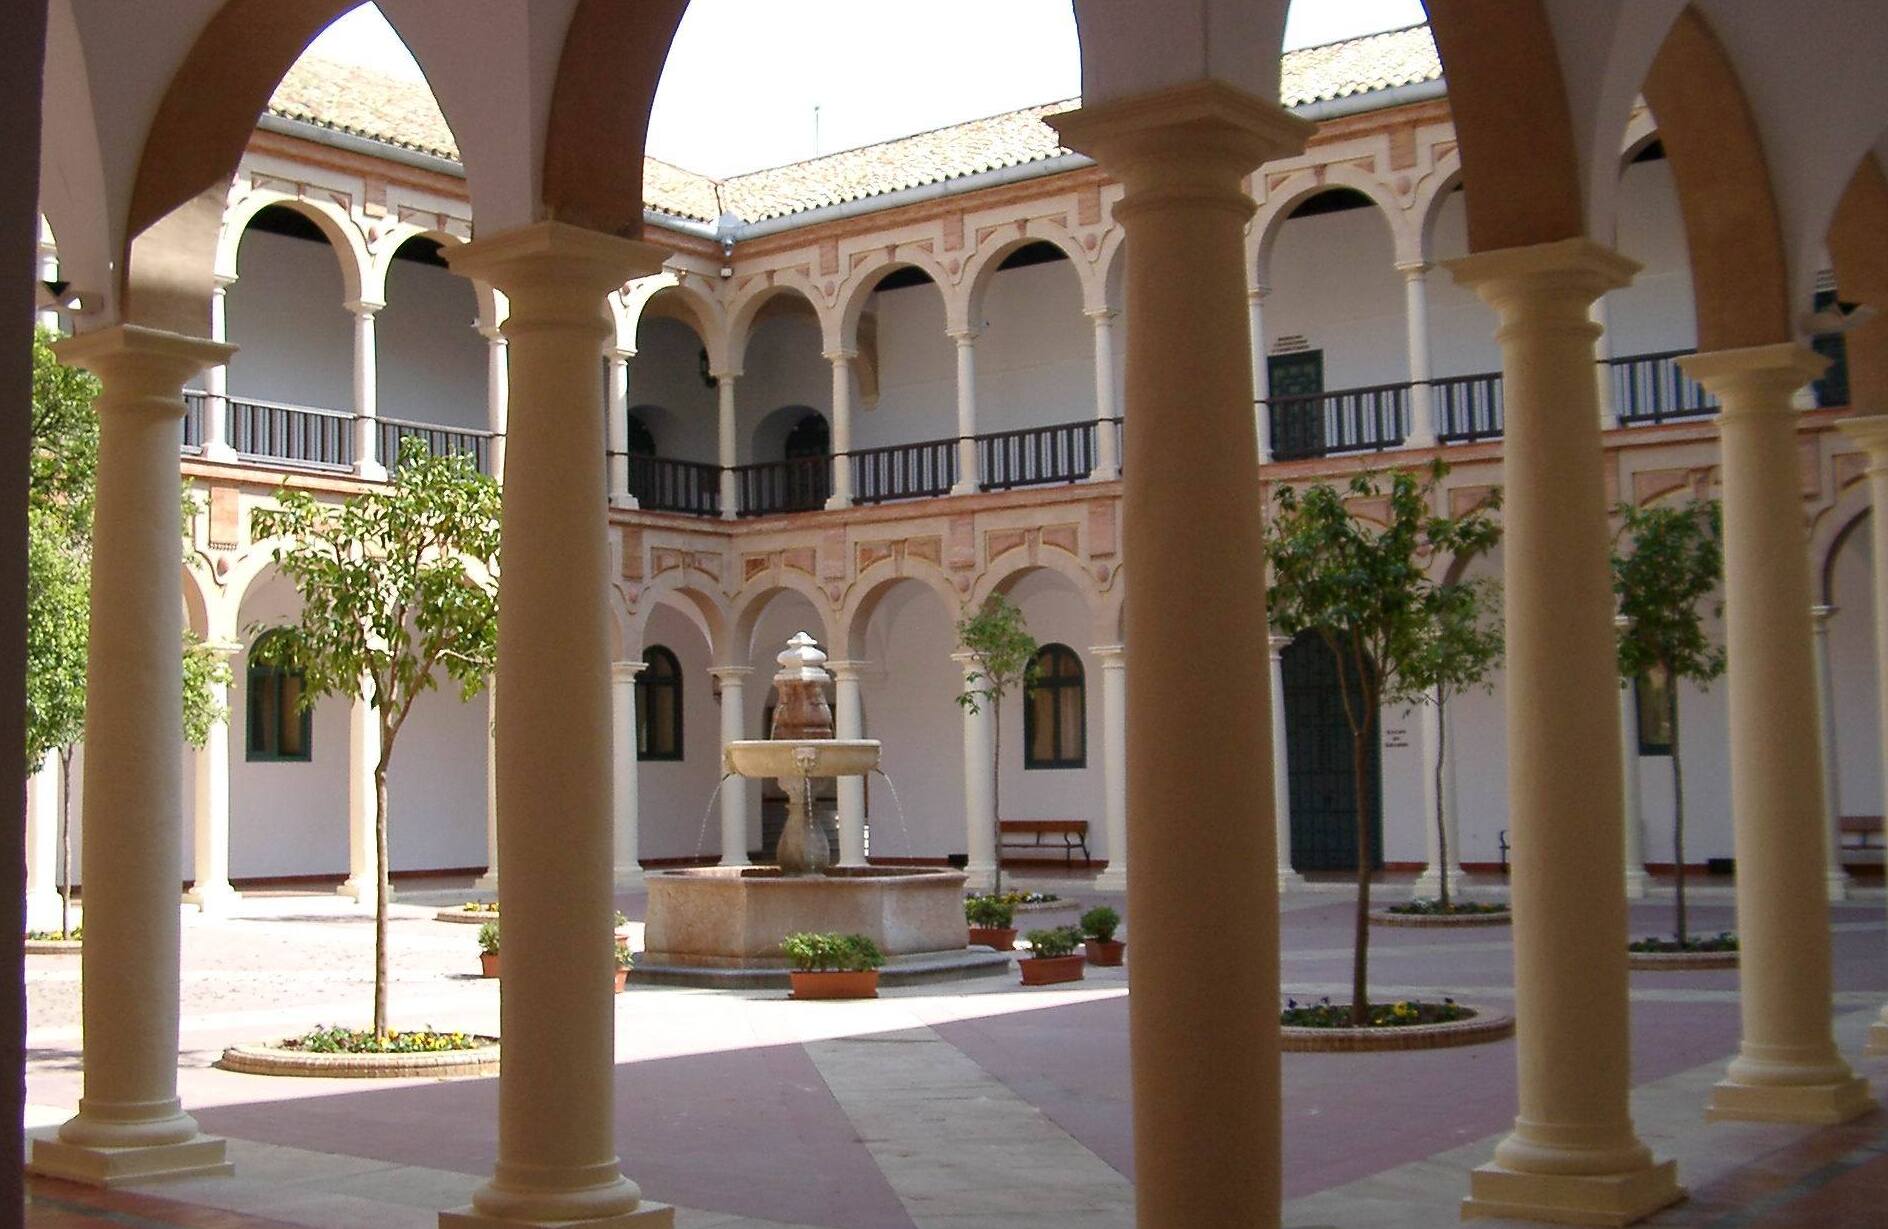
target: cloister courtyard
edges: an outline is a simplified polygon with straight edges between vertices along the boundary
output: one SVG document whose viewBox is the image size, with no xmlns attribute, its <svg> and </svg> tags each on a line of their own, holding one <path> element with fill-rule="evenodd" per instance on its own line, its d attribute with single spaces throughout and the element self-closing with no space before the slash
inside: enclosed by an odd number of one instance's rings
<svg viewBox="0 0 1888 1229">
<path fill-rule="evenodd" d="M 1023 990 L 1014 975 L 884 989 L 877 1001 L 797 1003 L 780 991 L 705 991 L 633 983 L 616 1002 L 615 1125 L 621 1153 L 650 1198 L 675 1204 L 686 1229 L 782 1226 L 871 1229 L 1028 1225 L 1096 1229 L 1133 1224 L 1126 969 L 1090 969 L 1079 984 Z M 179 1087 L 205 1130 L 229 1138 L 237 1174 L 100 1191 L 34 1178 L 27 1221 L 34 1226 L 309 1226 L 318 1229 L 422 1229 L 474 1189 L 495 1150 L 497 1080 L 286 1080 L 215 1069 L 223 1048 L 365 1017 L 372 989 L 372 915 L 327 892 L 251 892 L 226 916 L 190 916 L 184 926 Z M 1888 1114 L 1881 1110 L 1837 1128 L 1704 1121 L 1702 1107 L 1739 1041 L 1736 971 L 1639 972 L 1631 978 L 1633 1114 L 1647 1143 L 1680 1164 L 1691 1198 L 1648 1224 L 1749 1229 L 1875 1225 L 1888 1189 Z M 1463 1179 L 1512 1123 L 1517 1071 L 1512 1041 L 1429 1051 L 1284 1055 L 1286 1225 L 1361 1228 L 1455 1224 Z M 392 1025 L 497 1031 L 498 982 L 478 978 L 474 927 L 435 920 L 436 911 L 474 896 L 469 879 L 404 883 L 393 921 Z M 1443 932 L 1377 929 L 1374 990 L 1382 1000 L 1449 995 L 1499 1013 L 1513 1008 L 1513 949 L 1505 926 Z M 71 1115 L 80 1092 L 78 958 L 29 955 L 28 1128 L 52 1128 Z M 1860 1076 L 1888 1078 L 1888 1059 L 1860 1057 L 1864 1032 L 1887 988 L 1882 891 L 1866 880 L 1831 912 L 1835 1039 Z M 1283 992 L 1302 998 L 1343 994 L 1349 983 L 1351 896 L 1335 881 L 1289 892 L 1282 901 Z M 1083 876 L 1040 873 L 1016 885 L 1060 894 L 1071 908 L 1028 916 L 1030 926 L 1073 921 L 1075 905 L 1126 904 Z M 1693 888 L 1695 926 L 1706 934 L 1733 924 L 1728 881 Z M 1633 934 L 1669 925 L 1668 892 L 1632 906 Z M 1222 948 L 1198 953 L 1204 963 L 1241 959 L 1241 927 L 1227 920 Z M 638 947 L 644 894 L 617 897 Z M 1504 885 L 1485 874 L 1470 889 L 1492 899 Z M 1378 887 L 1387 900 L 1410 885 L 1393 875 Z"/>
</svg>

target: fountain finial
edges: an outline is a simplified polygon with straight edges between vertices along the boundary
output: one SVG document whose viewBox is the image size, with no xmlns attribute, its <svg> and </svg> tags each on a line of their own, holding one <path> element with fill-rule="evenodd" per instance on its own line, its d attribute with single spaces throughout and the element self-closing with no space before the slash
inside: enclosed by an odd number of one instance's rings
<svg viewBox="0 0 1888 1229">
<path fill-rule="evenodd" d="M 824 666 L 826 655 L 808 632 L 802 631 L 793 636 L 776 659 L 781 668 L 774 677 L 777 699 L 770 736 L 774 739 L 831 739 L 834 735 L 833 716 L 824 691 L 831 678 Z"/>
</svg>

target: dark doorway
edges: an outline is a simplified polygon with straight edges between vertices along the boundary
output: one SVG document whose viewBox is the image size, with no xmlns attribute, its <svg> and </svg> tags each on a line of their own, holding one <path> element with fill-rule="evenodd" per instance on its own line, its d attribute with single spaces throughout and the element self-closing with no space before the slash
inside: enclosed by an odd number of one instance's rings
<svg viewBox="0 0 1888 1229">
<path fill-rule="evenodd" d="M 1358 786 L 1352 756 L 1352 738 L 1333 654 L 1320 635 L 1307 632 L 1297 637 L 1282 653 L 1282 665 L 1290 809 L 1291 865 L 1299 871 L 1354 871 L 1356 867 L 1355 808 Z M 1369 810 L 1370 864 L 1374 870 L 1382 867 L 1381 775 L 1379 741 L 1372 736 L 1367 747 L 1362 785 Z M 1360 703 L 1360 687 L 1351 670 L 1344 673 L 1354 704 Z"/>
<path fill-rule="evenodd" d="M 1322 395 L 1324 391 L 1322 350 L 1308 350 L 1269 356 L 1267 360 L 1267 384 L 1270 413 L 1272 454 L 1279 461 L 1325 456 L 1327 446 Z"/>
</svg>

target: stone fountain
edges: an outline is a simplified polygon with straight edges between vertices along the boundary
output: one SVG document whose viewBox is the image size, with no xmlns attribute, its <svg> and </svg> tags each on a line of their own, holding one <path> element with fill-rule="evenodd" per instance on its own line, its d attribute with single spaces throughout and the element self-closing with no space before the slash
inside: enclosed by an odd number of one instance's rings
<svg viewBox="0 0 1888 1229">
<path fill-rule="evenodd" d="M 1009 954 L 968 947 L 962 904 L 965 875 L 954 870 L 835 865 L 834 850 L 813 811 L 813 782 L 825 778 L 866 775 L 878 767 L 881 745 L 877 740 L 835 740 L 826 689 L 831 682 L 825 656 L 808 633 L 800 631 L 777 657 L 776 702 L 770 739 L 730 741 L 723 754 L 728 774 L 777 780 L 788 799 L 788 817 L 780 838 L 775 866 L 710 867 L 649 875 L 644 951 L 636 956 L 635 979 L 731 988 L 787 984 L 787 961 L 778 946 L 785 934 L 803 931 L 857 933 L 871 937 L 888 958 L 880 980 L 893 983 L 1004 973 Z"/>
</svg>

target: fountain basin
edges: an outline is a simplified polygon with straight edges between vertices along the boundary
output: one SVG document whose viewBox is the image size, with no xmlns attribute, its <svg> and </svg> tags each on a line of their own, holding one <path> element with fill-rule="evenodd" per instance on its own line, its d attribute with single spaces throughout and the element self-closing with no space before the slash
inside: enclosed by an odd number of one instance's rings
<svg viewBox="0 0 1888 1229">
<path fill-rule="evenodd" d="M 823 778 L 866 775 L 879 764 L 881 743 L 874 740 L 800 739 L 734 740 L 726 745 L 724 755 L 727 770 L 748 778 Z"/>
</svg>

